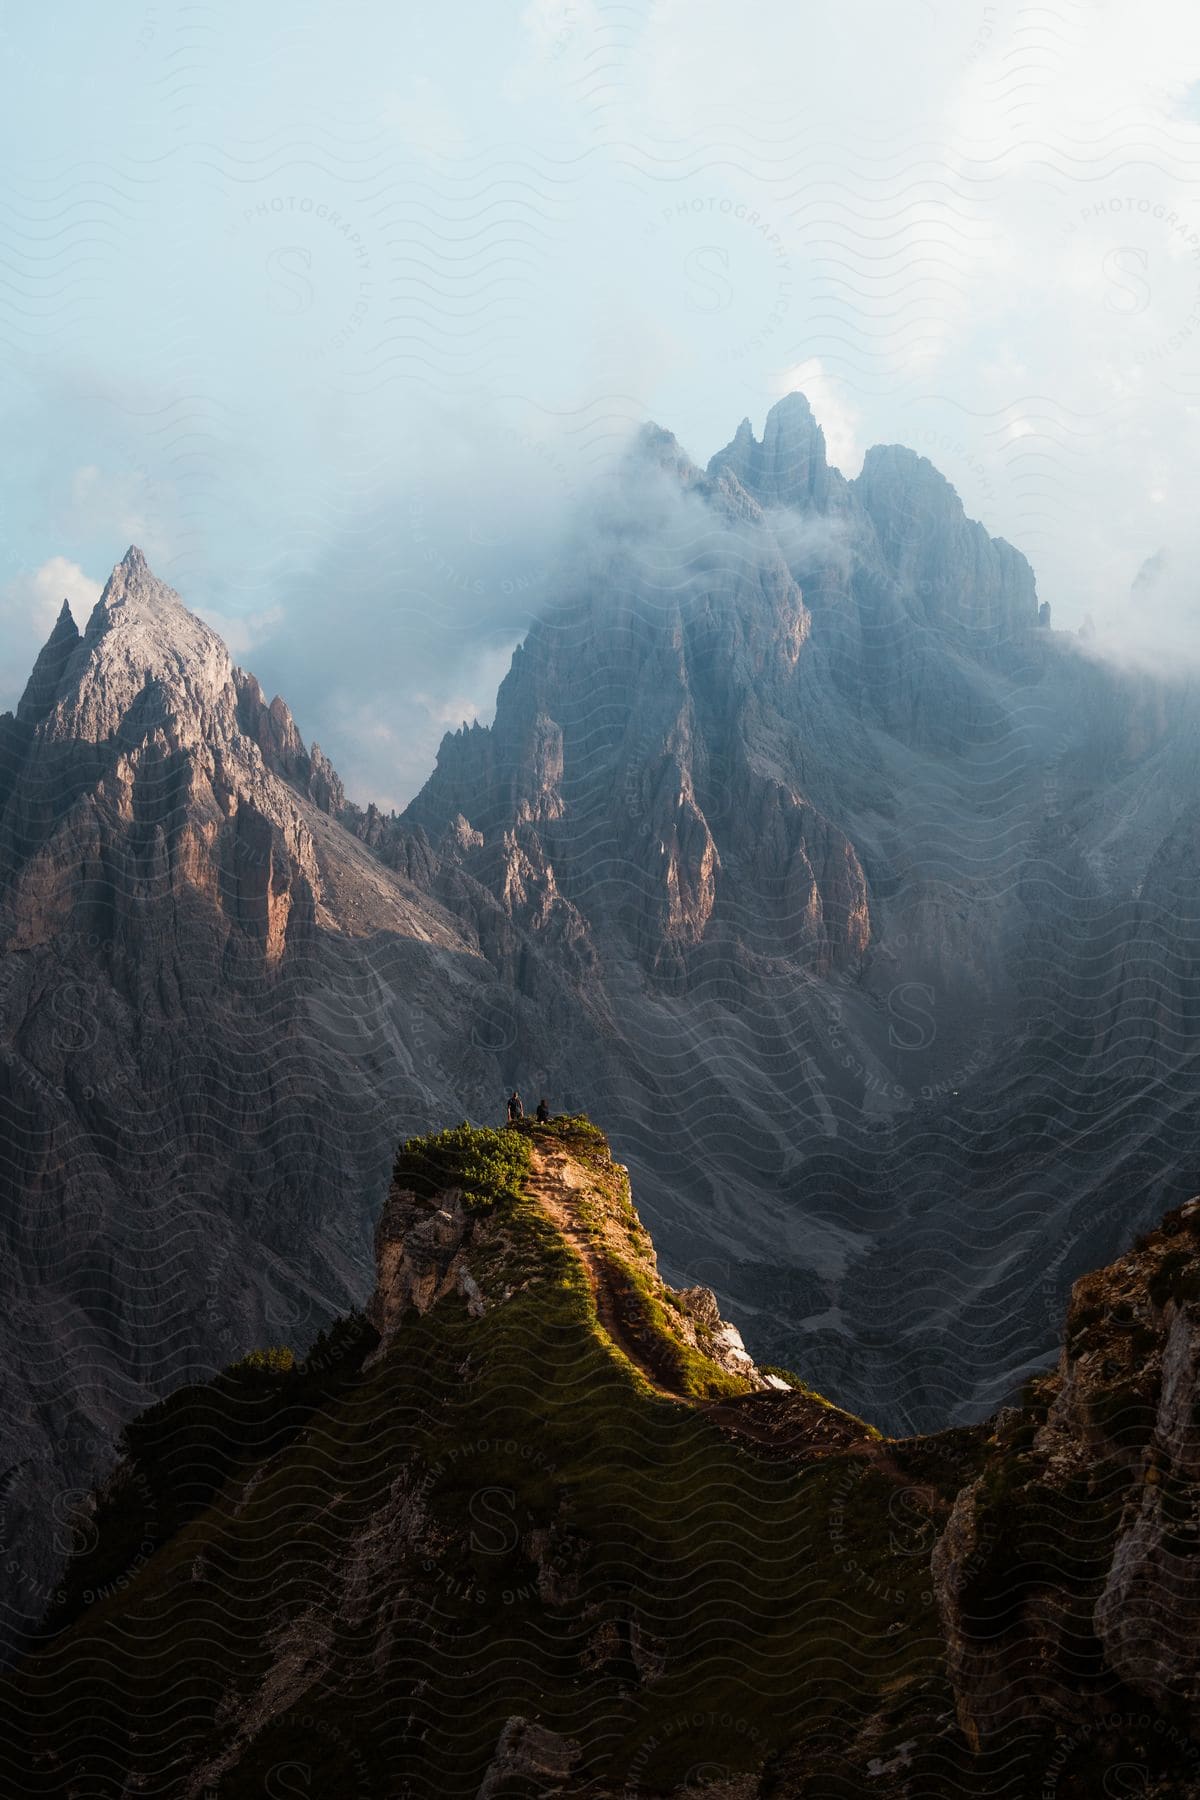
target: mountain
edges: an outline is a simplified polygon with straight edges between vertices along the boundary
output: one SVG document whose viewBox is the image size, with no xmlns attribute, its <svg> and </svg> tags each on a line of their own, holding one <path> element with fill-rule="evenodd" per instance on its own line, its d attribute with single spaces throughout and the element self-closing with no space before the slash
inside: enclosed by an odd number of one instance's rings
<svg viewBox="0 0 1200 1800">
<path fill-rule="evenodd" d="M 1194 877 L 1200 707 L 1194 688 L 1116 672 L 1047 624 L 1026 559 L 967 518 L 954 491 L 926 460 L 896 446 L 874 448 L 853 482 L 831 469 L 808 403 L 795 394 L 773 408 L 760 443 L 747 422 L 702 473 L 668 434 L 649 427 L 577 539 L 553 606 L 534 625 L 500 690 L 494 726 L 448 735 L 428 785 L 391 829 L 401 843 L 415 829 L 440 847 L 439 896 L 462 917 L 495 901 L 518 919 L 530 872 L 544 870 L 560 931 L 589 943 L 628 1055 L 618 1093 L 592 1088 L 588 1104 L 614 1120 L 666 1259 L 680 1276 L 705 1269 L 737 1316 L 772 1349 L 893 1426 L 926 1427 L 994 1405 L 1048 1352 L 1073 1274 L 1192 1191 L 1199 1153 L 1195 1117 L 1199 926 Z"/>
<path fill-rule="evenodd" d="M 1025 558 L 966 517 L 954 491 L 923 457 L 877 447 L 852 482 L 833 469 L 806 401 L 792 395 L 700 470 L 667 432 L 649 426 L 582 512 L 547 608 L 515 655 L 491 726 L 448 735 L 426 787 L 398 818 L 348 801 L 327 759 L 131 549 L 81 633 L 65 610 L 13 715 L 0 720 L 0 1060 L 4 1538 L 24 1545 L 3 1616 L 14 1640 L 39 1617 L 72 1534 L 73 1503 L 104 1468 L 124 1419 L 263 1340 L 303 1343 L 370 1291 L 370 1239 L 396 1139 L 450 1117 L 494 1118 L 512 1084 L 604 1122 L 633 1176 L 672 1286 L 711 1288 L 766 1362 L 792 1366 L 892 1432 L 980 1418 L 1049 1355 L 1071 1280 L 1194 1190 L 1196 1157 L 1198 706 L 1187 686 L 1113 672 L 1072 635 L 1049 629 Z"/>
<path fill-rule="evenodd" d="M 14 1634 L 41 1614 L 57 1557 L 71 1540 L 59 1516 L 106 1463 L 120 1422 L 158 1393 L 220 1366 L 238 1346 L 278 1334 L 302 1336 L 361 1297 L 369 1277 L 369 1235 L 398 1130 L 440 1108 L 500 1092 L 499 1072 L 456 1022 L 485 1012 L 498 978 L 437 903 L 380 862 L 331 816 L 341 791 L 319 751 L 306 752 L 286 707 L 232 665 L 222 642 L 129 550 L 80 634 L 65 606 L 16 712 L 0 722 L 0 918 L 3 937 L 0 1211 L 4 1224 L 2 1396 L 6 1549 L 23 1544 L 22 1569 L 3 1622 Z M 446 1031 L 457 1037 L 452 1078 L 439 1057 Z"/>
<path fill-rule="evenodd" d="M 502 1131 L 461 1128 L 403 1143 L 377 1233 L 377 1281 L 369 1307 L 320 1337 L 303 1361 L 269 1348 L 173 1395 L 128 1425 L 122 1461 L 81 1519 L 88 1529 L 46 1624 L 47 1641 L 0 1679 L 0 1766 L 13 1793 L 156 1793 L 170 1800 L 319 1791 L 340 1796 L 549 1796 L 811 1800 L 863 1794 L 936 1800 L 1090 1800 L 1114 1772 L 1147 1798 L 1195 1794 L 1200 1658 L 1193 1614 L 1196 1502 L 1193 1412 L 1200 1397 L 1200 1200 L 1184 1207 L 1119 1262 L 1076 1283 L 1060 1363 L 986 1426 L 890 1440 L 783 1372 L 757 1368 L 707 1290 L 671 1291 L 633 1204 L 627 1172 L 585 1118 Z"/>
</svg>

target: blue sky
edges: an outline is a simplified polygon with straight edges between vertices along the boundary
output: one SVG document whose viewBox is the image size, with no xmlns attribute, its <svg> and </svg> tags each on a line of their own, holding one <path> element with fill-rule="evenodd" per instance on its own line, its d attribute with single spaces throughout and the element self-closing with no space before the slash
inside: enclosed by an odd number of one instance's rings
<svg viewBox="0 0 1200 1800">
<path fill-rule="evenodd" d="M 11 704 L 64 591 L 85 607 L 131 539 L 322 741 L 357 797 L 401 804 L 423 777 L 445 724 L 488 711 L 512 646 L 547 587 L 555 533 L 631 425 L 654 416 L 701 461 L 792 386 L 806 391 L 847 474 L 873 441 L 909 442 L 943 468 L 973 514 L 1028 552 L 1059 624 L 1100 619 L 1117 655 L 1195 658 L 1195 481 L 1200 372 L 1200 22 L 1181 4 L 938 5 L 932 0 L 850 0 L 838 7 L 567 0 L 427 7 L 118 3 L 8 14 L 0 240 L 0 332 L 5 420 L 0 536 L 0 704 Z M 1144 558 L 1165 547 L 1171 575 L 1131 607 L 1128 588 Z"/>
</svg>

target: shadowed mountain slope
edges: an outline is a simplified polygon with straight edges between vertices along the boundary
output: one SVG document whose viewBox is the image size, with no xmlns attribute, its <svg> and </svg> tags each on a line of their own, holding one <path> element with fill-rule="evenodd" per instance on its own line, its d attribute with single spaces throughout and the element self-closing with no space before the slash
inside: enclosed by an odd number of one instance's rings
<svg viewBox="0 0 1200 1800">
<path fill-rule="evenodd" d="M 1114 1769 L 1158 1800 L 1195 1792 L 1198 1658 L 1191 1589 L 1200 1201 L 1182 1209 L 1126 1259 L 1077 1283 L 1059 1368 L 987 1426 L 891 1441 L 787 1376 L 758 1369 L 705 1290 L 674 1291 L 663 1282 L 623 1170 L 587 1119 L 561 1118 L 515 1130 L 456 1129 L 402 1144 L 377 1233 L 377 1283 L 370 1307 L 319 1338 L 304 1361 L 267 1349 L 159 1404 L 127 1427 L 122 1461 L 89 1510 L 90 1538 L 69 1568 L 42 1647 L 0 1679 L 0 1768 L 13 1792 L 245 1797 L 301 1786 L 364 1800 L 406 1795 L 675 1800 L 698 1790 L 725 1800 L 821 1800 L 863 1794 L 936 1800 L 1090 1800 Z"/>
</svg>

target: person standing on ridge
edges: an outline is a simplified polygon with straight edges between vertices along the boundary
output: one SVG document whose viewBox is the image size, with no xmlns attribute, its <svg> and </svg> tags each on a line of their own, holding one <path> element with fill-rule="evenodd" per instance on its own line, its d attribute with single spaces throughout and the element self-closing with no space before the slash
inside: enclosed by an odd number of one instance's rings
<svg viewBox="0 0 1200 1800">
<path fill-rule="evenodd" d="M 546 1098 L 543 1096 L 539 1101 L 536 1111 L 536 1117 L 538 1122 L 543 1124 L 549 1122 L 550 1114 Z"/>
<path fill-rule="evenodd" d="M 507 1105 L 508 1123 L 515 1123 L 522 1119 L 524 1115 L 523 1105 L 518 1091 L 514 1088 L 508 1100 Z"/>
</svg>

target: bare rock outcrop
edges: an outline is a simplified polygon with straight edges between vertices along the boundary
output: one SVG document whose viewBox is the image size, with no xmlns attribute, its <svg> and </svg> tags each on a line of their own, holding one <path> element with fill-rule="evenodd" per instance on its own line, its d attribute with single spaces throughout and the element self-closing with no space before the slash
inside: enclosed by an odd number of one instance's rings
<svg viewBox="0 0 1200 1800">
<path fill-rule="evenodd" d="M 580 1259 L 594 1290 L 598 1317 L 617 1345 L 657 1385 L 687 1391 L 686 1373 L 679 1356 L 695 1355 L 708 1370 L 733 1376 L 735 1393 L 765 1392 L 789 1386 L 759 1371 L 736 1326 L 723 1318 L 714 1291 L 701 1285 L 674 1292 L 662 1278 L 653 1244 L 631 1202 L 628 1169 L 588 1143 L 585 1154 L 558 1130 L 526 1125 L 522 1129 L 530 1141 L 530 1190 Z M 405 1143 L 375 1232 L 376 1284 L 366 1312 L 381 1341 L 374 1361 L 387 1355 L 411 1315 L 423 1316 L 451 1296 L 457 1296 L 469 1317 L 478 1318 L 522 1289 L 524 1276 L 508 1272 L 510 1246 L 489 1209 L 470 1206 L 461 1188 L 451 1185 L 420 1193 L 406 1183 L 411 1148 Z"/>
<path fill-rule="evenodd" d="M 522 1791 L 548 1797 L 566 1792 L 566 1784 L 581 1755 L 581 1747 L 577 1742 L 519 1715 L 514 1715 L 505 1723 L 497 1743 L 495 1754 L 479 1789 L 479 1800 L 493 1800 L 494 1796 L 511 1793 L 517 1783 Z"/>
<path fill-rule="evenodd" d="M 448 1294 L 459 1293 L 466 1301 L 469 1315 L 481 1316 L 486 1304 L 470 1269 L 468 1258 L 478 1222 L 464 1205 L 461 1189 L 444 1190 L 433 1203 L 419 1199 L 415 1192 L 392 1185 L 376 1231 L 377 1278 L 368 1314 L 386 1350 L 410 1309 L 423 1315 Z"/>
<path fill-rule="evenodd" d="M 1171 1213 L 1128 1256 L 1075 1282 L 1058 1369 L 1033 1384 L 1026 1405 L 998 1417 L 992 1454 L 982 1476 L 961 1494 L 934 1554 L 933 1569 L 960 1722 L 974 1748 L 985 1750 L 1021 1729 L 1087 1730 L 1115 1706 L 1135 1704 L 1195 1737 L 1200 1726 L 1200 1198 Z"/>
<path fill-rule="evenodd" d="M 0 1222 L 5 1238 L 0 1394 L 5 1543 L 22 1543 L 21 1572 L 0 1613 L 0 1643 L 17 1641 L 47 1611 L 75 1499 L 105 1466 L 123 1418 L 157 1395 L 264 1342 L 300 1341 L 368 1291 L 370 1221 L 399 1129 L 463 1098 L 437 1055 L 446 993 L 457 993 L 466 1016 L 496 976 L 440 904 L 335 823 L 341 788 L 318 749 L 306 750 L 287 709 L 234 667 L 222 640 L 130 551 L 114 571 L 81 634 L 65 606 L 14 715 L 0 722 L 0 1074 Z M 503 1091 L 493 1062 L 488 1086 Z"/>
</svg>

